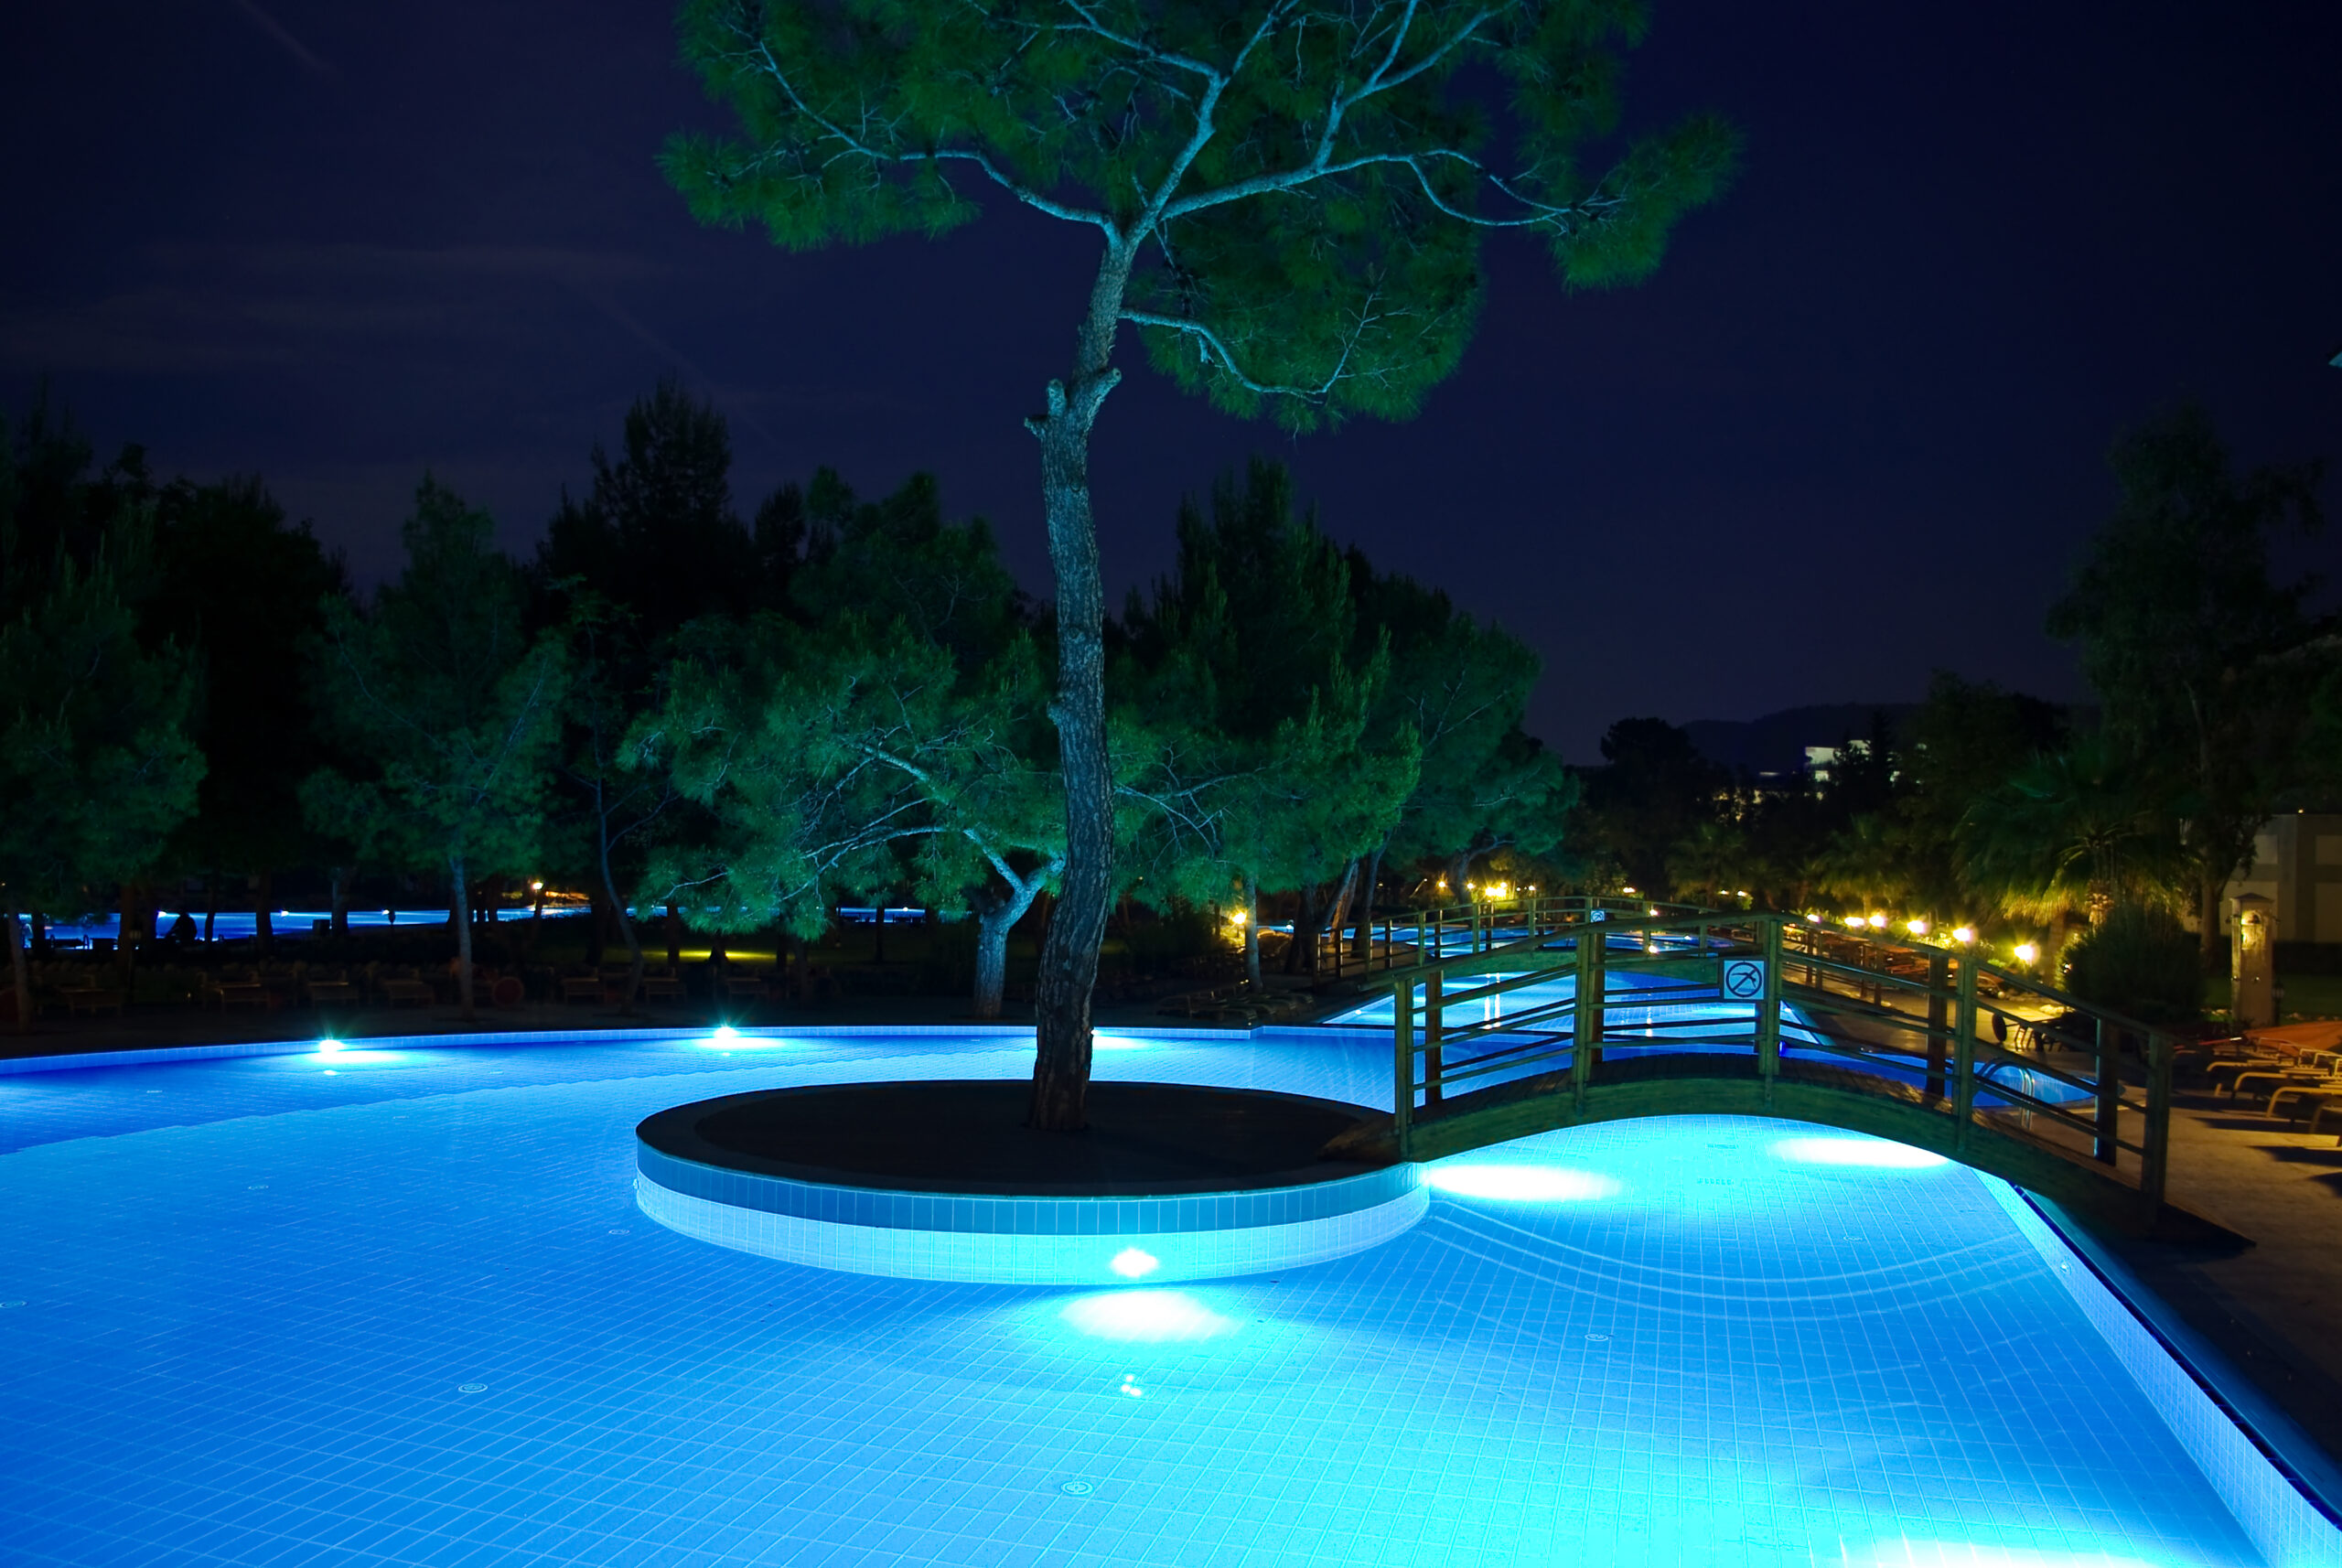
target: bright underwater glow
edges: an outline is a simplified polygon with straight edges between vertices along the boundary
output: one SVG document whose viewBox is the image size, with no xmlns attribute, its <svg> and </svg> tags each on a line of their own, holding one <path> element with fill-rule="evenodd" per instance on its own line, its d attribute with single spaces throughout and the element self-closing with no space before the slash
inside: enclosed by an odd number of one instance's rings
<svg viewBox="0 0 2342 1568">
<path fill-rule="evenodd" d="M 1081 1297 L 1067 1305 L 1059 1315 L 1064 1322 L 1084 1336 L 1120 1342 L 1192 1341 L 1223 1337 L 1234 1333 L 1240 1325 L 1187 1293 L 1163 1290 L 1129 1290 Z"/>
<path fill-rule="evenodd" d="M 1779 1140 L 1770 1147 L 1775 1157 L 1797 1163 L 1836 1166 L 1889 1169 L 1921 1169 L 1950 1164 L 1946 1156 L 1888 1140 L 1862 1136 L 1839 1137 L 1800 1137 Z"/>
<path fill-rule="evenodd" d="M 2053 1551 L 1929 1541 L 1896 1540 L 1849 1552 L 1844 1560 L 1850 1568 L 2165 1568 L 2164 1562 L 2104 1552 Z"/>
<path fill-rule="evenodd" d="M 1092 1048 L 1096 1051 L 1134 1051 L 1151 1048 L 1154 1042 L 1130 1036 L 1100 1033 L 1093 1035 Z"/>
<path fill-rule="evenodd" d="M 728 1044 L 738 1037 L 736 1029 L 727 1024 L 719 1026 L 714 1032 L 713 1039 Z"/>
<path fill-rule="evenodd" d="M 1467 1197 L 1536 1202 L 1595 1200 L 1617 1196 L 1624 1187 L 1608 1176 L 1558 1166 L 1481 1164 L 1441 1165 L 1430 1166 L 1426 1180 L 1436 1190 Z"/>
<path fill-rule="evenodd" d="M 1137 1279 L 1154 1272 L 1160 1266 L 1158 1258 L 1137 1248 L 1133 1247 L 1124 1249 L 1112 1259 L 1109 1267 L 1117 1274 L 1128 1279 Z"/>
<path fill-rule="evenodd" d="M 317 1053 L 321 1055 L 333 1055 L 341 1053 L 345 1048 L 344 1043 L 335 1039 L 328 1038 L 317 1041 Z"/>
</svg>

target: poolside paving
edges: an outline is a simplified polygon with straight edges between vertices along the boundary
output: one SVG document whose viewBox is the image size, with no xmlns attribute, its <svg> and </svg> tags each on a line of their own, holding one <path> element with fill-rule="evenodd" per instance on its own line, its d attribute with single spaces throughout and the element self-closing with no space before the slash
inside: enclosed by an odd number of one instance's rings
<svg viewBox="0 0 2342 1568">
<path fill-rule="evenodd" d="M 2138 1276 L 2247 1375 L 2332 1455 L 2342 1457 L 2342 1147 L 2332 1133 L 2312 1135 L 2201 1091 L 2183 1092 L 2174 1112 L 2171 1194 L 2254 1240 L 2250 1249 L 2216 1250 L 2116 1239 L 2106 1243 Z"/>
</svg>

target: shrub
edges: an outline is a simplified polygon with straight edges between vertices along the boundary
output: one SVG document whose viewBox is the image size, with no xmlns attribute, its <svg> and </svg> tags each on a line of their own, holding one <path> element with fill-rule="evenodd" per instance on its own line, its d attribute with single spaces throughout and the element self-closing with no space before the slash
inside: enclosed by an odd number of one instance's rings
<svg viewBox="0 0 2342 1568">
<path fill-rule="evenodd" d="M 2100 925 L 2083 934 L 2069 950 L 2068 989 L 2084 1000 L 2126 1014 L 2148 1023 L 2190 1022 L 2201 1016 L 2204 994 L 2199 940 L 2166 911 L 2136 905 L 2117 905 Z"/>
</svg>

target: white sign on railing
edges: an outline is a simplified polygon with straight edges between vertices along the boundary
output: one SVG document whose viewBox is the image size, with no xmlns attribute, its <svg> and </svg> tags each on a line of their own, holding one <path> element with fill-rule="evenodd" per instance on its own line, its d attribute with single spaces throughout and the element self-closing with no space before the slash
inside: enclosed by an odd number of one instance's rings
<svg viewBox="0 0 2342 1568">
<path fill-rule="evenodd" d="M 1764 997 L 1766 961 L 1758 959 L 1726 958 L 1721 961 L 1720 991 L 1724 999 L 1756 1001 Z"/>
</svg>

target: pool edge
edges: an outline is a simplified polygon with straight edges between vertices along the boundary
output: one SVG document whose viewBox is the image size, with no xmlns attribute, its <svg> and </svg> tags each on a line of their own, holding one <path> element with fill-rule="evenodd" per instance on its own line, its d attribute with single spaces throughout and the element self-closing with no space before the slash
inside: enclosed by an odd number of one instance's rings
<svg viewBox="0 0 2342 1568">
<path fill-rule="evenodd" d="M 2262 1392 L 2053 1201 L 1980 1171 L 1992 1193 L 2046 1261 L 2059 1264 L 2058 1278 L 2173 1435 L 2267 1561 L 2285 1568 L 2312 1563 L 2342 1564 L 2342 1478 L 2330 1456 Z M 2151 1376 L 2158 1362 L 2179 1372 L 2177 1380 Z M 2266 1477 L 2240 1473 L 2257 1462 Z"/>
</svg>

